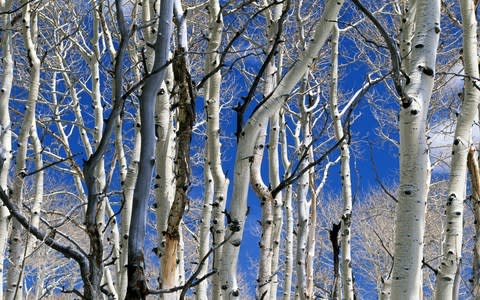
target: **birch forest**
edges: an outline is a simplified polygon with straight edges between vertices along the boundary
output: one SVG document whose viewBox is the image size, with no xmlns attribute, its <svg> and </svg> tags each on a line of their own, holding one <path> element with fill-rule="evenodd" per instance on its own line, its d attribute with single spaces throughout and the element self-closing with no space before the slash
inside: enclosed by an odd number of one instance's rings
<svg viewBox="0 0 480 300">
<path fill-rule="evenodd" d="M 480 73 L 480 64 L 476 0 L 0 0 L 0 299 L 77 299 L 250 300 L 328 299 L 437 300 L 480 299 Z"/>
</svg>

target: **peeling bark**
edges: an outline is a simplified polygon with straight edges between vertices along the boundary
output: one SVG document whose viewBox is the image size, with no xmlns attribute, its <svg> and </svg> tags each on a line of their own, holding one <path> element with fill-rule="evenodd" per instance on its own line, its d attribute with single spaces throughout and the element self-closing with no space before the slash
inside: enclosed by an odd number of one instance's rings
<svg viewBox="0 0 480 300">
<path fill-rule="evenodd" d="M 175 287 L 177 283 L 177 254 L 180 237 L 179 226 L 185 210 L 185 208 L 189 201 L 188 196 L 188 191 L 190 184 L 190 150 L 193 126 L 195 119 L 194 102 L 195 98 L 191 80 L 183 50 L 180 49 L 175 52 L 173 68 L 176 89 L 178 100 L 178 113 L 177 120 L 178 124 L 177 139 L 177 151 L 175 161 L 176 169 L 175 196 L 168 218 L 168 225 L 165 234 L 166 243 L 164 256 L 162 258 L 163 272 L 162 276 L 163 280 L 162 284 L 162 288 L 166 289 Z"/>
</svg>

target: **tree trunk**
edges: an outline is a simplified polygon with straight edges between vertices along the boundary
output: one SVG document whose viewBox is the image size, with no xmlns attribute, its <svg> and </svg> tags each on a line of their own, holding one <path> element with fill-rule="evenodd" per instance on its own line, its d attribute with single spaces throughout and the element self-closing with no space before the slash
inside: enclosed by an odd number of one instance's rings
<svg viewBox="0 0 480 300">
<path fill-rule="evenodd" d="M 469 170 L 471 181 L 471 185 L 472 195 L 471 199 L 473 207 L 474 216 L 475 232 L 473 252 L 473 259 L 472 270 L 473 276 L 472 280 L 473 296 L 477 298 L 480 297 L 480 169 L 478 159 L 477 152 L 473 144 L 470 148 L 467 159 L 467 165 Z"/>
<path fill-rule="evenodd" d="M 173 67 L 176 90 L 178 93 L 178 115 L 177 120 L 178 124 L 177 139 L 177 151 L 175 160 L 176 172 L 175 197 L 168 218 L 168 224 L 165 236 L 166 240 L 165 253 L 162 258 L 163 272 L 162 276 L 163 280 L 162 288 L 166 289 L 176 287 L 178 277 L 177 268 L 178 247 L 180 240 L 179 226 L 184 213 L 185 208 L 189 201 L 187 193 L 190 185 L 191 168 L 190 163 L 190 150 L 193 126 L 195 119 L 194 102 L 195 98 L 191 80 L 183 49 L 178 49 L 175 54 Z"/>
<path fill-rule="evenodd" d="M 400 114 L 400 182 L 396 224 L 394 253 L 395 257 L 392 276 L 392 299 L 420 299 L 420 293 L 422 285 L 422 274 L 421 265 L 423 254 L 423 241 L 425 225 L 425 210 L 430 178 L 430 165 L 425 133 L 426 121 L 434 80 L 435 64 L 440 28 L 440 1 L 418 1 L 415 23 L 417 30 L 413 40 L 410 59 L 412 68 L 408 75 L 410 80 L 406 86 L 406 94 L 412 101 L 403 102 Z"/>
<path fill-rule="evenodd" d="M 15 171 L 14 175 L 12 197 L 16 205 L 22 205 L 23 201 L 24 181 L 27 170 L 26 160 L 27 156 L 29 134 L 33 127 L 35 120 L 35 112 L 37 99 L 39 94 L 40 80 L 40 60 L 37 56 L 34 40 L 37 36 L 36 27 L 36 16 L 31 14 L 31 2 L 24 2 L 25 6 L 22 12 L 24 21 L 23 32 L 23 36 L 25 45 L 28 50 L 28 57 L 30 64 L 30 80 L 29 95 L 18 139 L 18 148 L 16 156 Z M 27 245 L 23 243 L 22 235 L 24 231 L 21 224 L 17 220 L 13 220 L 10 238 L 10 244 L 9 259 L 11 263 L 8 272 L 7 276 L 6 299 L 10 300 L 23 298 L 23 292 L 22 263 L 24 259 L 24 249 Z"/>
<path fill-rule="evenodd" d="M 221 272 L 222 282 L 222 287 L 226 292 L 228 298 L 237 299 L 240 295 L 236 274 L 236 270 L 238 261 L 239 247 L 242 239 L 247 209 L 246 201 L 248 193 L 250 161 L 254 150 L 254 144 L 262 126 L 267 122 L 269 117 L 280 110 L 284 102 L 284 96 L 290 93 L 304 74 L 313 63 L 321 48 L 324 44 L 328 37 L 332 26 L 330 20 L 335 19 L 344 1 L 329 1 L 321 18 L 317 25 L 317 30 L 313 39 L 309 46 L 281 81 L 269 99 L 262 104 L 253 114 L 247 122 L 239 137 L 238 147 L 235 161 L 234 182 L 233 193 L 229 216 L 230 222 L 228 223 L 227 236 L 232 235 L 231 239 L 224 245 L 223 252 L 223 263 Z"/>
<path fill-rule="evenodd" d="M 11 134 L 9 108 L 9 101 L 12 88 L 13 76 L 13 69 L 14 65 L 12 51 L 12 43 L 10 26 L 11 18 L 11 14 L 4 14 L 0 16 L 0 26 L 4 29 L 1 41 L 1 45 L 3 57 L 1 58 L 3 74 L 1 81 L 0 98 L 0 161 L 1 165 L 0 170 L 0 187 L 3 191 L 7 189 L 9 171 L 11 160 Z M 6 244 L 8 236 L 9 214 L 8 209 L 2 204 L 0 207 L 0 278 L 4 279 L 4 263 Z M 11 7 L 12 1 L 0 1 L 0 12 L 10 11 Z M 0 280 L 0 299 L 4 299 L 4 287 L 3 280 Z"/>
<path fill-rule="evenodd" d="M 473 122 L 477 115 L 480 98 L 480 92 L 475 85 L 476 80 L 479 76 L 477 42 L 477 23 L 475 13 L 476 8 L 473 1 L 460 1 L 463 24 L 463 59 L 465 75 L 467 76 L 464 80 L 464 97 L 461 109 L 463 110 L 458 116 L 454 141 L 452 147 L 452 151 L 451 166 L 448 189 L 448 199 L 446 205 L 447 220 L 443 238 L 445 242 L 443 246 L 443 255 L 437 275 L 437 280 L 435 288 L 435 299 L 441 300 L 454 299 L 455 289 L 455 280 L 462 257 L 463 229 L 463 202 L 465 198 L 466 188 L 467 157 L 471 142 L 471 130 Z"/>
<path fill-rule="evenodd" d="M 341 115 L 338 108 L 339 106 L 337 89 L 338 83 L 338 51 L 339 31 L 338 26 L 335 22 L 332 32 L 332 67 L 330 89 L 330 112 L 334 125 L 336 140 L 340 142 L 339 146 L 341 154 L 341 177 L 342 185 L 343 211 L 341 221 L 341 229 L 340 233 L 341 239 L 341 245 L 340 249 L 342 258 L 341 263 L 342 269 L 341 276 L 341 280 L 343 291 L 343 297 L 347 300 L 354 300 L 351 254 L 351 227 L 352 205 L 351 175 L 350 168 L 350 151 L 348 142 L 349 138 L 345 136 L 342 124 Z"/>
<path fill-rule="evenodd" d="M 294 224 L 292 208 L 292 188 L 289 184 L 283 194 L 283 204 L 285 208 L 285 217 L 286 221 L 285 236 L 285 265 L 283 293 L 283 300 L 290 300 L 291 296 L 291 291 L 293 268 L 293 238 Z M 281 117 L 280 130 L 281 134 L 280 139 L 281 146 L 282 162 L 285 172 L 284 177 L 286 178 L 290 175 L 291 163 L 289 160 L 288 155 L 286 129 L 286 122 L 284 113 L 281 113 Z"/>
<path fill-rule="evenodd" d="M 205 210 L 211 210 L 212 234 L 212 247 L 216 248 L 223 242 L 225 235 L 224 213 L 227 195 L 228 181 L 222 168 L 221 159 L 220 124 L 220 89 L 222 80 L 222 76 L 219 69 L 207 80 L 205 88 L 205 98 L 207 114 L 207 145 L 208 159 L 206 164 L 210 169 L 213 182 L 213 203 L 211 207 L 204 208 L 204 214 L 206 214 Z M 221 43 L 223 27 L 223 18 L 221 8 L 218 0 L 210 0 L 208 5 L 209 19 L 209 35 L 207 51 L 207 58 L 205 64 L 205 73 L 208 74 L 218 68 L 220 61 L 220 57 L 219 50 Z M 219 247 L 214 253 L 213 262 L 213 270 L 218 271 L 213 275 L 212 282 L 212 290 L 211 295 L 212 299 L 217 300 L 223 298 L 223 291 L 221 287 L 219 270 L 223 264 L 222 259 L 222 252 L 223 247 Z M 207 297 L 206 293 L 197 294 L 197 300 L 201 297 Z M 200 283 L 202 289 L 204 283 Z"/>
<path fill-rule="evenodd" d="M 163 80 L 165 75 L 165 70 L 163 67 L 167 61 L 172 30 L 171 26 L 171 22 L 173 14 L 173 0 L 161 1 L 161 5 L 158 28 L 158 35 L 154 46 L 155 52 L 155 57 L 152 69 L 153 73 L 145 81 L 140 99 L 141 137 L 141 150 L 140 155 L 139 170 L 134 192 L 131 222 L 129 233 L 128 254 L 128 283 L 126 299 L 144 299 L 148 293 L 148 288 L 144 272 L 145 268 L 144 257 L 143 253 L 146 229 L 147 202 L 149 194 L 154 163 L 155 153 L 155 127 L 154 118 L 156 97 L 160 89 L 160 84 Z"/>
</svg>

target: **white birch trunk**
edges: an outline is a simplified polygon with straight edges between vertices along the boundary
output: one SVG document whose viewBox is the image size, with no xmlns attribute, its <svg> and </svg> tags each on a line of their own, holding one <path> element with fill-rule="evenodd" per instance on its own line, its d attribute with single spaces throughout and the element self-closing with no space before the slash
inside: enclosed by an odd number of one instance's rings
<svg viewBox="0 0 480 300">
<path fill-rule="evenodd" d="M 338 80 L 338 51 L 339 31 L 338 26 L 335 22 L 332 32 L 332 57 L 331 64 L 332 66 L 330 88 L 330 101 L 329 105 L 334 127 L 336 140 L 340 142 L 339 146 L 341 154 L 341 172 L 342 186 L 343 208 L 341 223 L 341 267 L 342 265 L 341 279 L 344 299 L 354 300 L 352 271 L 351 264 L 351 227 L 352 205 L 351 177 L 350 168 L 350 156 L 348 140 L 345 136 L 342 124 L 342 116 L 339 111 L 338 104 L 338 96 L 337 92 Z"/>
<path fill-rule="evenodd" d="M 445 242 L 443 246 L 443 255 L 437 275 L 437 280 L 435 288 L 435 299 L 439 300 L 456 299 L 455 294 L 455 279 L 461 260 L 462 255 L 463 225 L 463 202 L 465 198 L 466 189 L 467 157 L 471 142 L 471 128 L 476 117 L 480 98 L 480 92 L 475 85 L 479 76 L 478 62 L 477 25 L 475 10 L 477 9 L 472 1 L 460 0 L 463 25 L 463 40 L 464 70 L 466 77 L 464 81 L 464 97 L 461 109 L 462 110 L 458 117 L 452 149 L 451 165 L 448 189 L 448 199 L 446 205 L 446 212 L 447 216 L 446 227 L 443 238 Z"/>
<path fill-rule="evenodd" d="M 270 294 L 272 278 L 273 243 L 274 211 L 273 212 L 274 200 L 269 189 L 263 181 L 261 174 L 261 165 L 265 148 L 266 134 L 266 123 L 258 135 L 250 170 L 251 182 L 253 188 L 261 202 L 262 214 L 262 229 L 260 241 L 260 251 L 259 268 L 257 282 L 257 299 L 269 299 L 274 296 Z M 271 10 L 266 10 L 266 16 L 268 23 L 267 37 L 270 44 L 266 52 L 271 51 L 274 46 L 275 36 L 278 30 L 279 22 L 282 12 L 283 5 L 274 5 Z M 267 65 L 264 72 L 264 81 L 263 94 L 264 98 L 268 97 L 275 88 L 277 81 L 277 72 L 274 58 Z M 278 163 L 278 153 L 273 152 L 269 147 L 269 178 L 277 181 L 274 183 L 270 181 L 270 186 L 276 186 L 280 183 Z M 278 143 L 278 126 L 278 113 L 274 113 L 270 118 L 269 123 L 272 119 L 277 122 L 270 128 L 271 133 L 270 140 L 274 143 Z M 276 195 L 276 199 L 281 199 L 281 195 Z M 276 145 L 271 149 L 276 150 Z M 265 5 L 269 5 L 266 1 Z"/>
<path fill-rule="evenodd" d="M 220 90 L 222 78 L 220 70 L 213 74 L 206 83 L 205 90 L 205 99 L 207 114 L 207 144 L 208 160 L 205 166 L 209 166 L 213 182 L 213 205 L 204 209 L 212 210 L 211 215 L 211 219 L 213 231 L 212 238 L 212 247 L 216 247 L 223 242 L 225 236 L 224 213 L 227 195 L 228 181 L 224 173 L 221 162 L 220 121 Z M 220 55 L 218 51 L 221 43 L 223 27 L 223 17 L 218 0 L 210 0 L 208 5 L 209 19 L 209 41 L 207 49 L 207 58 L 205 64 L 205 73 L 208 74 L 220 65 Z M 213 276 L 212 281 L 212 292 L 211 296 L 213 300 L 221 299 L 223 295 L 223 291 L 221 287 L 219 270 L 223 264 L 222 257 L 223 247 L 219 247 L 215 252 L 213 262 L 213 269 L 217 271 Z M 203 294 L 196 297 L 202 297 L 207 295 Z"/>
<path fill-rule="evenodd" d="M 165 240 L 164 233 L 167 228 L 168 215 L 172 204 L 175 193 L 174 187 L 175 185 L 174 170 L 175 148 L 175 130 L 173 122 L 173 114 L 170 110 L 171 105 L 170 101 L 173 84 L 173 72 L 170 65 L 167 69 L 166 78 L 162 84 L 160 92 L 157 97 L 155 118 L 156 126 L 157 143 L 156 150 L 156 162 L 155 196 L 157 208 L 156 210 L 157 222 L 157 255 L 161 258 L 164 253 Z M 159 283 L 162 287 L 162 276 L 159 276 Z M 162 274 L 163 266 L 161 263 L 159 273 Z"/>
<path fill-rule="evenodd" d="M 412 43 L 412 39 L 414 35 L 415 26 L 416 6 L 416 0 L 409 0 L 408 2 L 406 1 L 403 3 L 401 19 L 400 50 L 400 57 L 403 58 L 402 62 L 402 66 L 405 72 L 410 72 L 411 68 L 410 59 L 410 55 Z"/>
<path fill-rule="evenodd" d="M 22 11 L 23 17 L 23 32 L 24 42 L 28 52 L 28 58 L 31 66 L 30 73 L 30 79 L 29 94 L 26 106 L 25 113 L 18 138 L 18 147 L 16 156 L 15 175 L 13 182 L 12 199 L 18 206 L 23 202 L 24 175 L 26 174 L 26 163 L 29 134 L 35 121 L 35 111 L 37 99 L 39 94 L 40 78 L 40 61 L 37 55 L 33 37 L 36 32 L 32 32 L 36 27 L 34 25 L 36 18 L 32 18 L 30 2 L 24 2 L 25 6 Z M 12 223 L 12 228 L 10 238 L 10 249 L 9 256 L 10 264 L 7 276 L 6 299 L 10 300 L 15 299 L 22 299 L 23 290 L 22 269 L 22 263 L 24 259 L 24 247 L 26 247 L 21 237 L 23 230 L 22 226 L 15 218 Z"/>
<path fill-rule="evenodd" d="M 207 164 L 205 163 L 204 172 L 204 202 L 202 210 L 202 217 L 200 221 L 198 256 L 199 261 L 206 256 L 210 248 L 210 227 L 213 198 L 213 193 L 214 187 L 213 178 L 211 174 L 211 171 Z M 200 300 L 208 300 L 208 281 L 204 279 L 201 283 L 196 286 L 195 299 Z M 208 259 L 207 259 L 199 272 L 198 277 L 201 278 L 206 274 L 208 269 Z M 208 148 L 206 152 L 205 162 L 206 162 L 209 161 Z"/>
<path fill-rule="evenodd" d="M 248 194 L 249 176 L 249 158 L 253 155 L 254 145 L 261 128 L 267 122 L 269 117 L 279 111 L 284 102 L 284 96 L 290 93 L 307 70 L 314 63 L 315 59 L 328 37 L 333 24 L 330 20 L 335 19 L 344 1 L 339 1 L 328 1 L 323 14 L 316 27 L 316 32 L 308 47 L 300 58 L 280 82 L 270 98 L 256 111 L 247 122 L 239 137 L 238 147 L 235 161 L 234 182 L 233 194 L 230 209 L 230 220 L 227 231 L 227 237 L 230 233 L 233 237 L 224 245 L 223 252 L 223 264 L 221 267 L 222 287 L 226 292 L 225 297 L 233 299 L 237 299 L 240 295 L 237 279 L 236 269 L 238 261 L 239 248 L 242 239 L 247 209 L 246 199 Z"/>
<path fill-rule="evenodd" d="M 6 191 L 11 160 L 11 134 L 9 108 L 9 101 L 12 87 L 13 77 L 13 69 L 14 65 L 12 53 L 12 43 L 10 27 L 11 18 L 9 14 L 5 14 L 0 17 L 0 26 L 4 29 L 2 39 L 1 46 L 3 55 L 1 60 L 2 64 L 3 75 L 1 79 L 0 98 L 0 139 L 1 143 L 0 152 L 2 165 L 0 169 L 0 188 Z M 2 203 L 0 207 L 0 279 L 0 299 L 3 299 L 4 286 L 3 282 L 5 250 L 8 236 L 9 213 L 7 208 Z M 9 11 L 11 8 L 12 1 L 0 0 L 0 12 Z"/>
<path fill-rule="evenodd" d="M 307 255 L 306 257 L 308 235 L 309 229 L 310 209 L 316 209 L 311 207 L 311 202 L 307 200 L 310 188 L 309 181 L 309 172 L 306 172 L 300 176 L 297 182 L 297 235 L 296 258 L 296 277 L 297 281 L 296 288 L 295 299 L 309 299 L 309 295 L 307 293 L 307 276 L 306 269 Z M 312 135 L 310 130 L 311 126 L 311 113 L 306 108 L 304 102 L 304 95 L 299 96 L 299 105 L 301 108 L 301 115 L 300 126 L 303 137 L 300 143 L 296 145 L 299 161 L 303 156 L 303 160 L 300 163 L 299 169 L 303 171 L 311 161 L 310 151 L 308 148 L 312 142 Z"/>
<path fill-rule="evenodd" d="M 270 295 L 270 299 L 275 300 L 277 297 L 277 293 L 279 281 L 278 275 L 280 255 L 280 247 L 282 235 L 284 206 L 284 195 L 280 191 L 274 199 L 273 234 L 272 264 L 271 269 L 273 273 Z M 280 155 L 284 154 L 279 152 L 280 134 L 283 133 L 280 122 L 281 112 L 272 115 L 269 120 L 270 128 L 269 153 L 269 174 L 271 186 L 278 186 L 280 183 Z M 283 49 L 280 47 L 277 61 L 276 82 L 280 82 L 282 74 L 283 58 Z"/>
<path fill-rule="evenodd" d="M 121 229 L 120 256 L 119 260 L 120 269 L 117 275 L 117 293 L 120 299 L 125 299 L 128 282 L 128 240 L 132 206 L 134 189 L 136 180 L 138 173 L 138 165 L 140 157 L 140 144 L 141 138 L 138 126 L 137 126 L 135 137 L 135 143 L 134 152 L 133 152 L 130 165 L 124 179 L 122 179 L 123 183 L 123 191 L 124 195 L 123 202 L 123 208 L 121 214 Z"/>
<path fill-rule="evenodd" d="M 273 219 L 273 199 L 270 191 L 263 181 L 261 174 L 261 165 L 263 158 L 266 136 L 266 124 L 265 124 L 258 135 L 252 160 L 250 167 L 250 174 L 252 187 L 260 201 L 262 214 L 261 225 L 261 235 L 259 243 L 260 251 L 259 266 L 257 282 L 257 299 L 269 299 L 270 284 L 269 283 L 271 272 L 272 227 Z"/>
<path fill-rule="evenodd" d="M 156 97 L 160 89 L 160 83 L 164 80 L 165 70 L 159 70 L 167 61 L 168 57 L 171 33 L 172 31 L 171 20 L 173 16 L 173 1 L 170 0 L 161 2 L 157 39 L 155 43 L 155 57 L 152 70 L 157 71 L 149 77 L 145 82 L 140 99 L 141 136 L 142 134 L 139 168 L 137 179 L 135 186 L 129 235 L 128 250 L 128 281 L 127 294 L 126 298 L 144 299 L 148 291 L 147 283 L 145 276 L 144 247 L 146 228 L 147 201 L 149 194 L 155 159 L 155 122 L 154 118 Z"/>
<path fill-rule="evenodd" d="M 410 81 L 406 88 L 406 94 L 412 99 L 411 104 L 403 102 L 400 114 L 400 182 L 396 222 L 395 227 L 394 263 L 392 275 L 392 300 L 420 299 L 422 284 L 422 274 L 421 265 L 423 254 L 423 241 L 425 225 L 425 215 L 426 203 L 430 179 L 430 165 L 425 133 L 426 119 L 434 81 L 436 55 L 440 29 L 440 1 L 417 1 L 415 24 L 415 35 L 413 39 L 410 60 L 413 67 L 409 75 Z"/>
<path fill-rule="evenodd" d="M 283 194 L 283 203 L 285 210 L 286 227 L 285 238 L 285 259 L 284 263 L 285 265 L 283 291 L 283 300 L 291 300 L 291 291 L 293 268 L 293 236 L 294 224 L 292 208 L 292 188 L 289 184 L 286 188 Z M 281 113 L 281 117 L 280 130 L 281 134 L 280 138 L 282 161 L 283 167 L 285 171 L 284 177 L 288 177 L 290 174 L 291 163 L 288 157 L 288 146 L 286 132 L 286 122 L 284 113 Z"/>
</svg>

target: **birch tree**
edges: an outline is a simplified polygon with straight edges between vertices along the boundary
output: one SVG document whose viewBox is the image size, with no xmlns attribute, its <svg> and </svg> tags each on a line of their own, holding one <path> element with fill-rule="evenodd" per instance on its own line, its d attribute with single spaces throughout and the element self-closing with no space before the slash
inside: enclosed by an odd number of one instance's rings
<svg viewBox="0 0 480 300">
<path fill-rule="evenodd" d="M 249 178 L 244 174 L 249 174 L 249 161 L 244 158 L 252 156 L 254 144 L 262 126 L 273 113 L 278 112 L 283 103 L 282 96 L 288 95 L 314 61 L 320 49 L 323 45 L 329 35 L 332 24 L 328 21 L 335 18 L 339 11 L 343 2 L 329 1 L 325 7 L 324 12 L 317 26 L 317 30 L 312 41 L 300 58 L 282 79 L 268 100 L 261 105 L 249 119 L 240 133 L 235 163 L 234 184 L 234 188 L 232 196 L 232 203 L 230 207 L 230 216 L 231 220 L 228 224 L 227 235 L 233 234 L 231 240 L 224 246 L 223 253 L 223 257 L 224 263 L 221 270 L 222 282 L 222 288 L 226 291 L 227 297 L 236 298 L 240 296 L 236 275 L 236 269 L 238 261 L 239 246 L 240 246 L 247 209 L 246 201 L 248 184 Z"/>
<path fill-rule="evenodd" d="M 22 205 L 24 198 L 23 192 L 25 175 L 27 174 L 26 161 L 27 157 L 28 141 L 31 131 L 34 128 L 36 103 L 38 98 L 40 82 L 40 60 L 37 55 L 35 42 L 38 32 L 37 17 L 37 13 L 29 2 L 23 2 L 24 8 L 22 11 L 23 19 L 23 35 L 24 43 L 28 53 L 30 65 L 31 65 L 29 95 L 24 120 L 21 127 L 18 140 L 19 148 L 18 146 L 15 162 L 15 174 L 12 197 L 17 205 Z M 13 263 L 9 270 L 7 278 L 6 299 L 22 299 L 23 293 L 22 266 L 21 264 L 24 259 L 23 243 L 21 238 L 22 230 L 22 225 L 14 219 L 9 239 L 10 243 L 9 260 Z"/>
<path fill-rule="evenodd" d="M 400 113 L 400 183 L 398 205 L 395 226 L 396 230 L 395 234 L 394 263 L 392 277 L 392 299 L 414 299 L 420 297 L 422 280 L 421 271 L 425 217 L 425 209 L 430 177 L 430 170 L 428 152 L 425 133 L 425 123 L 434 82 L 436 53 L 438 44 L 440 29 L 440 4 L 437 0 L 432 2 L 416 1 L 415 34 L 412 41 L 411 58 L 411 69 L 407 70 L 410 81 L 406 88 L 406 99 L 402 99 L 402 107 Z"/>
<path fill-rule="evenodd" d="M 440 264 L 435 291 L 435 299 L 456 299 L 456 293 L 454 283 L 462 257 L 463 231 L 463 204 L 466 193 L 467 158 L 471 143 L 471 130 L 473 123 L 477 116 L 477 112 L 480 99 L 480 92 L 476 86 L 476 78 L 479 78 L 477 35 L 476 7 L 474 3 L 470 1 L 460 1 L 463 29 L 463 58 L 465 77 L 462 110 L 457 119 L 454 140 L 452 147 L 452 153 L 448 192 L 446 229 L 445 229 L 442 261 Z"/>
<path fill-rule="evenodd" d="M 2 65 L 3 72 L 2 79 L 2 83 L 0 91 L 0 115 L 1 137 L 0 184 L 1 189 L 6 190 L 7 188 L 11 157 L 11 128 L 9 109 L 9 100 L 12 88 L 13 80 L 13 70 L 14 66 L 13 55 L 13 44 L 10 30 L 11 18 L 11 14 L 3 14 L 11 9 L 12 5 L 12 1 L 1 1 L 0 8 L 2 13 L 1 20 L 2 27 L 5 31 L 2 37 Z M 0 208 L 0 274 L 3 279 L 4 269 L 4 257 L 8 233 L 8 210 L 3 204 Z M 3 298 L 3 280 L 0 283 L 0 298 Z"/>
<path fill-rule="evenodd" d="M 155 142 L 155 129 L 154 116 L 156 95 L 158 94 L 160 87 L 159 83 L 163 81 L 165 74 L 164 66 L 167 62 L 169 49 L 170 39 L 172 30 L 170 21 L 173 16 L 173 1 L 162 1 L 160 8 L 156 42 L 154 47 L 155 51 L 155 57 L 152 69 L 153 74 L 147 78 L 143 86 L 142 94 L 140 97 L 140 118 L 142 123 L 140 133 L 142 137 L 138 176 L 135 187 L 133 198 L 132 214 L 129 234 L 128 253 L 128 281 L 127 298 L 132 299 L 144 299 L 148 293 L 148 289 L 144 273 L 145 267 L 143 250 L 145 238 L 146 226 L 147 201 L 154 164 Z"/>
<path fill-rule="evenodd" d="M 200 258 L 204 258 L 208 251 L 208 238 L 211 225 L 213 229 L 212 240 L 212 247 L 216 249 L 225 238 L 224 227 L 224 213 L 227 197 L 228 180 L 225 175 L 222 167 L 221 160 L 220 125 L 220 89 L 222 80 L 222 76 L 220 70 L 214 71 L 220 66 L 220 56 L 219 51 L 222 39 L 223 21 L 223 17 L 219 1 L 211 0 L 208 5 L 209 21 L 209 29 L 210 35 L 208 40 L 207 55 L 205 63 L 205 73 L 208 74 L 215 72 L 208 80 L 204 89 L 205 93 L 204 98 L 206 103 L 207 117 L 207 140 L 205 176 L 205 180 L 210 181 L 209 174 L 211 174 L 211 179 L 213 184 L 212 199 L 212 204 L 209 205 L 210 200 L 205 193 L 205 205 L 203 211 L 203 219 L 201 231 L 201 244 L 199 254 Z M 222 293 L 220 278 L 218 271 L 223 264 L 222 255 L 222 246 L 216 250 L 214 257 L 213 266 L 215 272 L 212 282 L 212 299 L 221 299 Z M 206 299 L 206 281 L 200 284 L 197 293 L 197 299 Z M 209 214 L 212 225 L 209 224 Z"/>
</svg>

